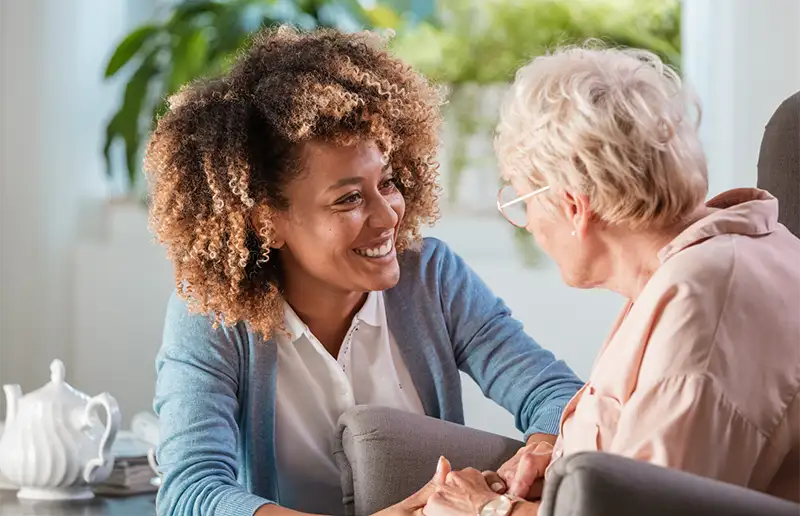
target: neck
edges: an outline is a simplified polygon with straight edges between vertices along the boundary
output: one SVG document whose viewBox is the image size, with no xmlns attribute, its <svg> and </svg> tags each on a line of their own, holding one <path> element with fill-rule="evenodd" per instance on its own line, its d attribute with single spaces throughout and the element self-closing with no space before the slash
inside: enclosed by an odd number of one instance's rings
<svg viewBox="0 0 800 516">
<path fill-rule="evenodd" d="M 353 318 L 366 301 L 367 292 L 343 291 L 307 278 L 297 278 L 290 274 L 286 274 L 284 281 L 284 289 L 283 294 L 285 299 L 300 318 L 309 328 L 312 333 L 332 356 L 336 357 Z"/>
<path fill-rule="evenodd" d="M 605 242 L 607 259 L 605 266 L 608 272 L 604 276 L 608 278 L 597 286 L 616 292 L 635 302 L 641 292 L 653 274 L 662 265 L 658 256 L 659 251 L 693 223 L 707 215 L 708 211 L 704 206 L 697 210 L 683 222 L 670 227 L 659 230 L 650 230 L 634 231 L 621 227 L 611 227 L 606 230 Z"/>
</svg>

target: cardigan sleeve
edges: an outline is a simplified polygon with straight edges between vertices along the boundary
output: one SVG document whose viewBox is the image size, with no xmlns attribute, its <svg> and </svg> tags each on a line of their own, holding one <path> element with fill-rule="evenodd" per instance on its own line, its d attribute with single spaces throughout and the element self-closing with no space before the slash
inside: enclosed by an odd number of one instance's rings
<svg viewBox="0 0 800 516">
<path fill-rule="evenodd" d="M 510 310 L 459 256 L 440 241 L 435 241 L 434 255 L 438 261 L 440 298 L 458 367 L 476 381 L 485 395 L 505 408 L 515 416 L 516 427 L 527 436 L 534 433 L 558 434 L 560 419 L 564 407 L 584 384 L 563 361 L 557 360 L 551 352 L 538 345 L 523 329 L 523 325 L 513 317 Z"/>
<path fill-rule="evenodd" d="M 259 507 L 272 502 L 249 493 L 237 480 L 237 444 L 239 437 L 237 418 L 239 407 L 237 395 L 241 343 L 236 328 L 214 328 L 209 317 L 189 313 L 185 302 L 173 294 L 168 306 L 162 345 L 156 360 L 157 379 L 154 409 L 160 420 L 160 442 L 157 452 L 157 460 L 163 483 L 157 495 L 157 513 L 162 516 L 183 516 L 214 515 L 233 516 L 252 515 Z"/>
</svg>

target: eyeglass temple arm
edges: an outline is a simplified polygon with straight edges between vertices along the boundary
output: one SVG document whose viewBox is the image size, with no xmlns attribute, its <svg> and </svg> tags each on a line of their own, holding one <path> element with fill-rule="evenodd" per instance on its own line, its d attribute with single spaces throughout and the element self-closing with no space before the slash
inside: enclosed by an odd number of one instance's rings
<svg viewBox="0 0 800 516">
<path fill-rule="evenodd" d="M 501 205 L 498 199 L 498 206 L 501 210 L 507 207 L 523 201 L 531 197 L 549 189 L 549 186 L 545 186 L 512 200 L 502 204 Z"/>
</svg>

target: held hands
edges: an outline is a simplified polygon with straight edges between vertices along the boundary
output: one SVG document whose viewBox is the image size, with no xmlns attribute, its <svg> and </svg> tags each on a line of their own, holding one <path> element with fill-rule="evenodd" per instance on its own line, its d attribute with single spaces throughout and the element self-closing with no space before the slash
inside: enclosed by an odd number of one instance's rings
<svg viewBox="0 0 800 516">
<path fill-rule="evenodd" d="M 540 498 L 542 490 L 542 481 L 546 470 L 551 460 L 553 449 L 552 444 L 546 440 L 535 439 L 542 436 L 532 436 L 527 445 L 522 448 L 498 470 L 497 474 L 487 474 L 487 480 L 494 490 L 500 493 L 505 493 L 530 500 Z"/>
<path fill-rule="evenodd" d="M 482 508 L 489 502 L 497 498 L 502 494 L 533 500 L 541 496 L 543 477 L 552 457 L 553 447 L 549 441 L 554 436 L 532 436 L 527 445 L 521 449 L 496 472 L 480 472 L 472 467 L 460 471 L 450 472 L 446 475 L 444 485 L 437 485 L 433 494 L 429 496 L 427 503 L 422 511 L 424 516 L 473 516 L 480 513 Z M 534 511 L 538 511 L 538 504 L 530 506 Z"/>
<path fill-rule="evenodd" d="M 463 470 L 451 472 L 446 476 L 445 484 L 437 486 L 434 493 L 430 497 L 422 512 L 424 516 L 474 516 L 480 513 L 481 509 L 489 502 L 501 496 L 491 489 L 484 474 L 473 468 L 468 468 Z"/>
<path fill-rule="evenodd" d="M 527 445 L 522 448 L 496 472 L 480 472 L 472 467 L 459 471 L 451 471 L 450 463 L 444 457 L 440 457 L 435 474 L 431 480 L 417 492 L 401 502 L 378 513 L 373 516 L 474 516 L 487 503 L 502 494 L 506 494 L 531 500 L 540 497 L 543 477 L 551 459 L 553 447 L 549 440 L 537 440 L 537 437 L 547 439 L 553 436 L 532 436 Z"/>
</svg>

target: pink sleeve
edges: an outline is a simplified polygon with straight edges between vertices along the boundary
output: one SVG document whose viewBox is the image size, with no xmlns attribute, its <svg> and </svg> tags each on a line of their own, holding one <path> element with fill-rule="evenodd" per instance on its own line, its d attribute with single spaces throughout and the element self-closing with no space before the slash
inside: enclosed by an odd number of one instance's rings
<svg viewBox="0 0 800 516">
<path fill-rule="evenodd" d="M 622 409 L 615 436 L 608 451 L 663 466 L 683 470 L 700 475 L 746 486 L 765 439 L 751 424 L 740 415 L 719 389 L 712 378 L 704 373 L 666 378 L 651 386 L 638 389 Z"/>
</svg>

